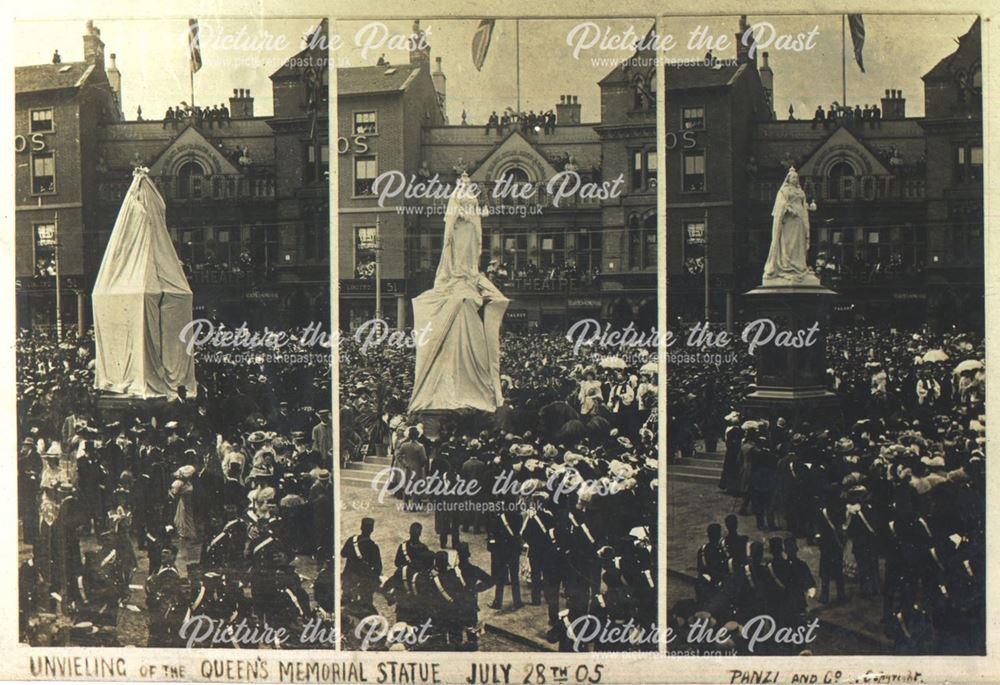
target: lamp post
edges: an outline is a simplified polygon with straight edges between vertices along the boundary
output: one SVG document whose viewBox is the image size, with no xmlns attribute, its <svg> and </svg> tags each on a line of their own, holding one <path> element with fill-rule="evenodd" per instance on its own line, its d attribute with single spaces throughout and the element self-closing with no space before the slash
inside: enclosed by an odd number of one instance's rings
<svg viewBox="0 0 1000 685">
<path fill-rule="evenodd" d="M 56 313 L 56 329 L 57 341 L 61 342 L 63 337 L 62 316 L 62 311 L 61 306 L 62 302 L 61 281 L 60 256 L 60 248 L 58 224 L 58 212 L 54 213 L 54 227 L 53 231 L 54 249 L 55 285 Z"/>
<path fill-rule="evenodd" d="M 382 320 L 381 282 L 381 246 L 380 219 L 377 215 L 375 229 L 375 316 L 376 320 Z"/>
<path fill-rule="evenodd" d="M 704 230 L 703 236 L 704 238 L 704 323 L 707 325 L 710 319 L 710 288 L 709 265 L 709 241 L 708 218 L 708 211 L 706 207 L 703 218 Z"/>
</svg>

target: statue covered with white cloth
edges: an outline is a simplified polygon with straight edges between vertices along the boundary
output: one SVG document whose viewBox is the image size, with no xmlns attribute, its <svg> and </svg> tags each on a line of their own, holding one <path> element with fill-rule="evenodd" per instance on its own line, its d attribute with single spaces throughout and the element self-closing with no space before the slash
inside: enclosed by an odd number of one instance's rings
<svg viewBox="0 0 1000 685">
<path fill-rule="evenodd" d="M 449 198 L 445 219 L 443 247 L 433 287 L 413 300 L 414 330 L 427 330 L 422 343 L 417 349 L 414 384 L 409 408 L 411 412 L 462 410 L 473 409 L 492 413 L 503 401 L 500 386 L 499 334 L 501 323 L 509 301 L 479 269 L 482 247 L 482 218 L 487 211 L 478 204 L 476 187 L 471 184 L 468 175 L 463 172 Z"/>
</svg>

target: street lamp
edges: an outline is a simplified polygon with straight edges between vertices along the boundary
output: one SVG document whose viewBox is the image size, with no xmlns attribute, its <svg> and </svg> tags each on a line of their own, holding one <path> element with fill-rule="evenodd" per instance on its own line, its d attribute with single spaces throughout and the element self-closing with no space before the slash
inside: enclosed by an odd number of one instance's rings
<svg viewBox="0 0 1000 685">
<path fill-rule="evenodd" d="M 382 320 L 381 278 L 381 245 L 380 222 L 380 217 L 376 216 L 375 235 L 375 320 Z"/>
<path fill-rule="evenodd" d="M 54 247 L 55 285 L 56 307 L 56 333 L 58 342 L 62 342 L 63 335 L 61 301 L 62 301 L 61 284 L 60 253 L 60 248 L 58 224 L 58 212 L 54 212 L 54 229 L 53 233 Z"/>
</svg>

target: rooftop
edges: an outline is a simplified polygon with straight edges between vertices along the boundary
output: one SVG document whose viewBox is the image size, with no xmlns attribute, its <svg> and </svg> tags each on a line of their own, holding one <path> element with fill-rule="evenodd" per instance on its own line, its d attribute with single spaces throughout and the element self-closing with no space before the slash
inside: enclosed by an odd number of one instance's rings
<svg viewBox="0 0 1000 685">
<path fill-rule="evenodd" d="M 420 68 L 420 64 L 390 65 L 341 68 L 337 70 L 337 88 L 339 96 L 396 92 L 404 91 L 416 76 Z"/>
<path fill-rule="evenodd" d="M 19 66 L 15 68 L 15 90 L 17 94 L 79 87 L 90 73 L 92 67 L 85 62 L 67 62 L 25 66 Z"/>
</svg>

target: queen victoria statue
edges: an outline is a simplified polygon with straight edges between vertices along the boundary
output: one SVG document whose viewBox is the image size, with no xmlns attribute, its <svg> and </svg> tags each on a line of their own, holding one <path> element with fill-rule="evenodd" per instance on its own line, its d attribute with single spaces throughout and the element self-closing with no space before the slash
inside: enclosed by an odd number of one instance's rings
<svg viewBox="0 0 1000 685">
<path fill-rule="evenodd" d="M 443 248 L 433 287 L 413 300 L 415 330 L 426 330 L 417 349 L 414 384 L 409 408 L 410 412 L 473 409 L 492 412 L 502 403 L 499 374 L 499 330 L 509 301 L 479 269 L 482 247 L 482 218 L 487 211 L 479 206 L 476 189 L 470 182 L 467 174 L 463 173 L 449 198 L 445 216 Z"/>
<path fill-rule="evenodd" d="M 807 266 L 807 256 L 810 240 L 809 206 L 807 205 L 805 193 L 800 186 L 797 171 L 791 166 L 776 197 L 772 213 L 772 229 L 770 250 L 765 264 L 762 282 L 763 286 L 812 285 L 819 285 L 819 281 L 812 269 Z"/>
</svg>

